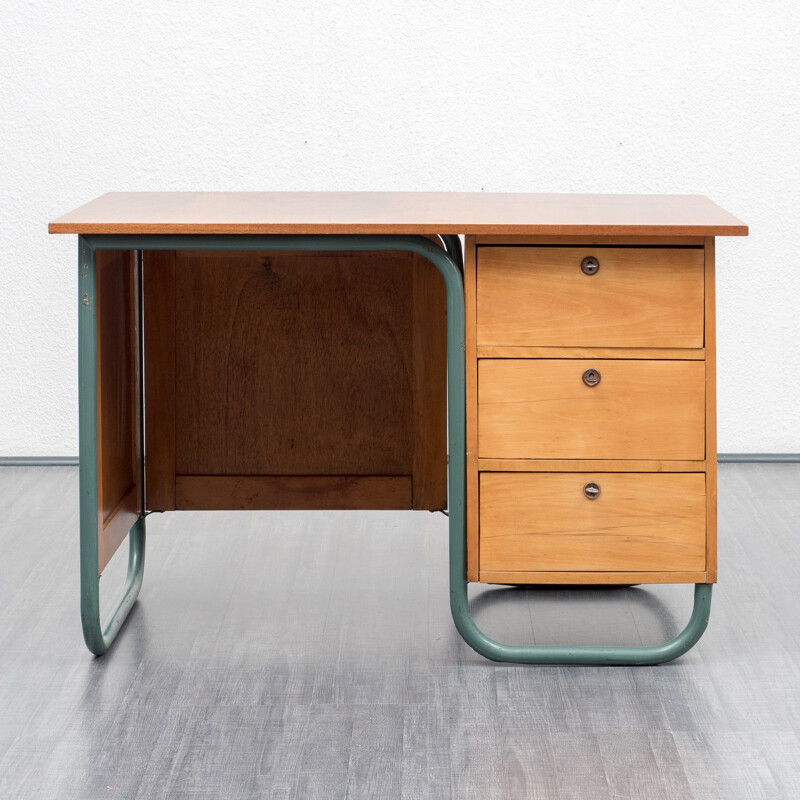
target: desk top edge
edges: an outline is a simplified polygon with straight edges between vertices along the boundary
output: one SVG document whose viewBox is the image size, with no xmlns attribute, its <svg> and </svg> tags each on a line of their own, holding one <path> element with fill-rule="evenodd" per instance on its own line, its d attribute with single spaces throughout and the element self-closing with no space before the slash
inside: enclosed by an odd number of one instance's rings
<svg viewBox="0 0 800 800">
<path fill-rule="evenodd" d="M 749 227 L 703 195 L 630 195 L 398 192 L 112 192 L 99 197 L 49 223 L 48 231 L 57 234 L 360 234 L 438 234 L 571 235 L 747 236 Z"/>
</svg>

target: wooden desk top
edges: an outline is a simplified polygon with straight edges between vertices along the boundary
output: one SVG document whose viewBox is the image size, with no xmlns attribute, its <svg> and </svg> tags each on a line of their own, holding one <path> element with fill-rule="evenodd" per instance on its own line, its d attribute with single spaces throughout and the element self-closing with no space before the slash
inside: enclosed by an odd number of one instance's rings
<svg viewBox="0 0 800 800">
<path fill-rule="evenodd" d="M 103 195 L 48 224 L 50 233 L 89 234 L 308 234 L 313 233 L 402 234 L 588 235 L 747 236 L 748 226 L 702 195 L 601 195 L 410 192 L 117 192 Z"/>
</svg>

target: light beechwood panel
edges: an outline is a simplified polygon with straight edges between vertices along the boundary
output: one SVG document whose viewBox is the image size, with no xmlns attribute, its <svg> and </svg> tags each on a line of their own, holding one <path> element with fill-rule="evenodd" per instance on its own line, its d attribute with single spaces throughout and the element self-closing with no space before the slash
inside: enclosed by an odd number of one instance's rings
<svg viewBox="0 0 800 800">
<path fill-rule="evenodd" d="M 700 361 L 506 359 L 478 361 L 478 416 L 479 458 L 486 458 L 703 460 L 705 451 L 705 363 Z M 582 374 L 590 368 L 601 374 L 600 384 L 591 387 L 584 384 Z"/>
<path fill-rule="evenodd" d="M 477 347 L 477 358 L 601 358 L 634 359 L 699 360 L 705 359 L 705 348 L 611 348 L 589 347 L 554 347 L 500 346 L 494 345 Z"/>
<path fill-rule="evenodd" d="M 562 460 L 528 459 L 478 459 L 478 469 L 482 472 L 508 471 L 513 472 L 579 472 L 584 471 L 607 472 L 701 472 L 706 470 L 706 461 L 654 460 L 598 460 L 584 459 Z"/>
<path fill-rule="evenodd" d="M 97 395 L 98 490 L 99 502 L 98 525 L 98 549 L 99 571 L 102 572 L 136 520 L 141 508 L 141 451 L 139 443 L 139 379 L 137 363 L 138 334 L 137 305 L 137 280 L 134 255 L 131 251 L 98 251 L 96 255 Z"/>
<path fill-rule="evenodd" d="M 707 481 L 707 558 L 708 582 L 716 582 L 717 578 L 717 418 L 716 395 L 716 337 L 715 240 L 712 236 L 706 240 L 705 253 L 705 280 L 706 284 L 705 299 L 706 308 L 705 315 L 706 330 L 705 335 L 708 355 L 705 362 L 706 368 L 706 425 Z"/>
<path fill-rule="evenodd" d="M 621 571 L 591 572 L 549 571 L 488 571 L 484 570 L 479 573 L 479 582 L 489 584 L 518 585 L 543 585 L 566 587 L 573 585 L 619 587 L 627 587 L 640 584 L 701 583 L 711 582 L 706 571 L 631 572 Z"/>
<path fill-rule="evenodd" d="M 483 572 L 701 572 L 706 566 L 705 475 L 701 473 L 482 473 L 480 477 L 480 568 Z M 583 487 L 593 481 L 601 488 L 597 499 L 587 499 Z"/>
<path fill-rule="evenodd" d="M 353 479 L 381 476 L 382 481 L 356 480 L 346 502 L 356 498 L 363 508 L 446 508 L 446 354 L 444 284 L 434 266 L 416 255 L 399 252 L 329 253 L 179 251 L 170 255 L 145 253 L 146 329 L 156 332 L 148 339 L 148 415 L 153 408 L 153 426 L 172 429 L 166 436 L 148 439 L 148 464 L 156 464 L 154 484 L 148 495 L 170 508 L 205 508 L 213 477 L 219 477 L 213 493 L 219 508 L 290 508 L 286 498 L 294 496 L 298 508 L 340 508 L 329 486 L 344 484 L 324 481 L 325 476 Z M 274 486 L 282 486 L 286 493 L 276 506 Z"/>
<path fill-rule="evenodd" d="M 348 233 L 572 235 L 687 236 L 747 235 L 747 226 L 703 195 L 636 195 L 422 192 L 112 192 L 99 197 L 50 223 L 49 233 L 184 233 Z"/>
<path fill-rule="evenodd" d="M 609 348 L 613 347 L 658 348 L 703 348 L 703 248 L 622 248 L 595 246 L 573 247 L 545 246 L 505 247 L 480 246 L 477 260 L 477 321 L 479 346 L 539 346 Z M 600 266 L 595 274 L 587 275 L 581 269 L 582 260 L 591 256 Z"/>
</svg>

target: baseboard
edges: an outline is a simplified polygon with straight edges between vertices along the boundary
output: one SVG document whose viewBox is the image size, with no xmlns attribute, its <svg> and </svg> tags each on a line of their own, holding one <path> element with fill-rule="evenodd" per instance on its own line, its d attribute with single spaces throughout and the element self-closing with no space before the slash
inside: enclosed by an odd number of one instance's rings
<svg viewBox="0 0 800 800">
<path fill-rule="evenodd" d="M 791 463 L 800 462 L 800 453 L 718 453 L 718 463 Z"/>
<path fill-rule="evenodd" d="M 718 453 L 718 463 L 800 463 L 800 453 Z M 79 461 L 77 456 L 34 456 L 4 457 L 0 456 L 0 467 L 11 466 L 78 466 Z"/>
<path fill-rule="evenodd" d="M 11 466 L 78 466 L 79 460 L 77 456 L 14 456 L 4 457 L 0 456 L 0 467 Z"/>
</svg>

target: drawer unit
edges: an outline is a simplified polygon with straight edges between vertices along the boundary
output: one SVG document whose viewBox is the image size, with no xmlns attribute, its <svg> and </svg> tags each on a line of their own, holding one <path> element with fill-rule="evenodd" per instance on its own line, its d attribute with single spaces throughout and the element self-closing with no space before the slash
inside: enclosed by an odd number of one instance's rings
<svg viewBox="0 0 800 800">
<path fill-rule="evenodd" d="M 477 262 L 477 345 L 533 346 L 701 348 L 703 344 L 704 307 L 703 248 L 685 248 L 516 246 L 508 247 L 481 247 Z"/>
<path fill-rule="evenodd" d="M 705 453 L 705 364 L 701 361 L 659 360 L 483 359 L 478 362 L 478 412 L 479 458 L 581 459 L 657 459 L 702 460 Z"/>
<path fill-rule="evenodd" d="M 666 571 L 705 571 L 705 475 L 696 473 L 485 473 L 480 475 L 480 572 L 583 571 L 618 571 L 633 572 Z"/>
<path fill-rule="evenodd" d="M 467 323 L 467 571 L 469 580 L 493 583 L 602 583 L 715 582 L 716 578 L 716 473 L 713 238 L 673 239 L 608 236 L 589 239 L 555 236 L 532 239 L 467 237 L 465 275 Z"/>
</svg>

